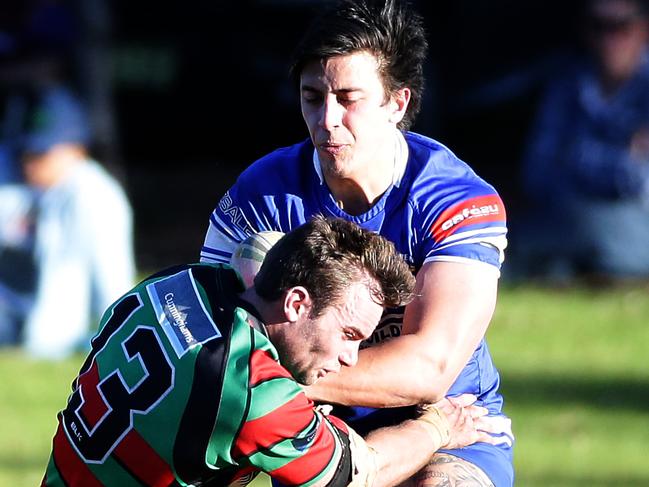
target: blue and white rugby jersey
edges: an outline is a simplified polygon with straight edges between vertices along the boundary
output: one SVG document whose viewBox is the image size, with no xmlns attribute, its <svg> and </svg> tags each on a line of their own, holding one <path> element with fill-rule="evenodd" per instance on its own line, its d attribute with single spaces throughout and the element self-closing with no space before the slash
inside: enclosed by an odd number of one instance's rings
<svg viewBox="0 0 649 487">
<path fill-rule="evenodd" d="M 253 232 L 267 230 L 286 232 L 303 223 L 316 213 L 347 219 L 389 238 L 406 258 L 415 273 L 427 261 L 452 261 L 492 266 L 498 273 L 506 244 L 506 221 L 503 203 L 494 188 L 476 175 L 474 171 L 440 143 L 420 135 L 409 132 L 397 137 L 403 157 L 395 165 L 394 183 L 368 212 L 357 216 L 349 215 L 339 208 L 323 179 L 311 140 L 272 152 L 247 168 L 223 197 L 212 214 L 201 257 L 204 262 L 228 262 L 236 244 Z M 483 339 L 448 394 L 471 393 L 478 395 L 481 404 L 497 414 L 501 412 L 502 398 L 498 393 L 499 377 Z M 366 347 L 400 335 L 403 311 L 387 310 L 372 337 L 364 343 Z"/>
</svg>

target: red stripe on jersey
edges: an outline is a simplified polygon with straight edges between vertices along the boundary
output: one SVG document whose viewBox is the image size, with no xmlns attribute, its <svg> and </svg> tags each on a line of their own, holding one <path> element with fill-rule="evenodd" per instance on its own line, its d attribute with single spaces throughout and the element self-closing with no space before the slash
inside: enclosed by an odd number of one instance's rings
<svg viewBox="0 0 649 487">
<path fill-rule="evenodd" d="M 275 360 L 273 358 L 268 352 L 261 350 L 254 350 L 250 359 L 250 378 L 249 380 L 251 388 L 264 381 L 277 378 L 291 378 L 290 373 Z"/>
<path fill-rule="evenodd" d="M 89 468 L 80 458 L 69 442 L 59 422 L 57 431 L 53 441 L 53 455 L 55 465 L 60 475 L 66 486 L 73 487 L 77 486 L 82 487 L 101 487 L 102 485 L 94 476 Z"/>
<path fill-rule="evenodd" d="M 83 374 L 79 379 L 78 385 L 81 389 L 83 397 L 83 403 L 81 407 L 81 412 L 86 420 L 91 430 L 107 412 L 108 408 L 101 396 L 97 387 L 100 379 L 99 374 L 98 367 L 95 361 L 90 369 Z"/>
<path fill-rule="evenodd" d="M 300 485 L 305 483 L 317 476 L 325 469 L 331 460 L 335 452 L 335 440 L 334 435 L 330 428 L 326 426 L 326 422 L 321 422 L 319 426 L 311 447 L 300 456 L 282 467 L 268 473 L 282 483 L 290 485 Z"/>
<path fill-rule="evenodd" d="M 170 467 L 158 454 L 135 430 L 131 430 L 122 440 L 114 450 L 114 454 L 119 461 L 136 477 L 147 486 L 156 487 L 168 486 L 176 479 Z"/>
<path fill-rule="evenodd" d="M 349 426 L 341 419 L 335 416 L 331 415 L 327 415 L 326 418 L 335 426 L 346 434 L 349 434 Z"/>
<path fill-rule="evenodd" d="M 506 216 L 504 206 L 499 196 L 495 194 L 476 197 L 464 201 L 444 211 L 432 225 L 430 231 L 436 243 L 439 243 L 457 231 L 458 229 L 468 225 L 500 221 L 505 222 Z"/>
<path fill-rule="evenodd" d="M 244 423 L 233 447 L 234 456 L 240 455 L 247 456 L 260 449 L 267 448 L 283 440 L 294 438 L 314 420 L 313 403 L 301 392 L 289 401 L 276 409 L 261 417 Z"/>
</svg>

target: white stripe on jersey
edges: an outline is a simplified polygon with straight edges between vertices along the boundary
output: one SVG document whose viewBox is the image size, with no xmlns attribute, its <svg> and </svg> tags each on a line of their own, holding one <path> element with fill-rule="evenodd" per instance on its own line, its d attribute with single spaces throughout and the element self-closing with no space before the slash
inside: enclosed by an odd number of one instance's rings
<svg viewBox="0 0 649 487">
<path fill-rule="evenodd" d="M 430 262 L 452 262 L 473 265 L 487 266 L 488 268 L 493 269 L 500 277 L 500 270 L 495 266 L 489 263 L 477 260 L 472 258 L 453 256 L 444 255 L 442 256 L 430 256 L 424 260 L 424 264 Z"/>
<path fill-rule="evenodd" d="M 237 247 L 238 243 L 247 237 L 243 231 L 237 230 L 233 232 L 233 228 L 224 224 L 214 211 L 211 216 L 219 223 L 220 227 L 217 227 L 211 219 L 209 225 L 211 231 L 208 231 L 205 239 L 204 246 L 211 250 L 231 255 Z M 222 263 L 229 263 L 229 257 L 219 256 L 214 253 L 202 251 L 200 258 L 201 262 Z M 229 234 L 223 233 L 223 228 L 227 230 Z"/>
<path fill-rule="evenodd" d="M 236 244 L 242 241 L 249 236 L 242 230 L 230 224 L 224 222 L 218 215 L 217 210 L 212 213 L 212 217 L 217 221 L 221 228 L 227 230 L 229 233 L 230 241 L 232 241 Z M 210 218 L 210 226 L 214 226 L 214 224 Z M 222 232 L 218 228 L 217 231 Z"/>
<path fill-rule="evenodd" d="M 438 251 L 454 246 L 460 245 L 477 243 L 495 248 L 499 254 L 499 262 L 502 264 L 505 258 L 504 251 L 508 244 L 507 238 L 503 232 L 498 232 L 498 234 L 493 236 L 481 235 L 477 238 L 461 239 L 462 240 L 449 238 L 444 240 L 443 242 L 451 241 L 445 245 L 441 245 L 433 250 L 433 255 Z M 473 231 L 471 232 L 463 232 L 463 235 L 477 232 Z M 484 231 L 479 233 L 485 233 Z"/>
<path fill-rule="evenodd" d="M 490 234 L 505 235 L 507 231 L 506 227 L 489 227 L 475 230 L 461 231 L 444 239 L 441 243 L 452 242 L 469 237 L 476 235 L 486 234 Z"/>
<path fill-rule="evenodd" d="M 467 244 L 473 244 L 475 243 L 488 245 L 500 250 L 499 244 L 500 245 L 506 244 L 506 239 L 503 237 L 504 242 L 500 241 L 493 242 L 498 239 L 495 237 L 484 237 L 480 236 L 475 238 L 467 239 L 449 243 L 435 248 L 432 254 L 436 253 L 440 250 L 446 249 L 450 247 Z"/>
</svg>

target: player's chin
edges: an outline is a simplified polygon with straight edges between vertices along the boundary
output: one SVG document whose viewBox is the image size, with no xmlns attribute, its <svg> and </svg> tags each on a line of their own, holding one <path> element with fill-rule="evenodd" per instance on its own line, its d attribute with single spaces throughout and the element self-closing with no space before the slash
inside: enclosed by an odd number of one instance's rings
<svg viewBox="0 0 649 487">
<path fill-rule="evenodd" d="M 318 381 L 323 377 L 327 375 L 327 371 L 321 369 L 319 370 L 311 370 L 307 373 L 304 374 L 302 378 L 297 381 L 306 386 L 312 385 Z"/>
</svg>

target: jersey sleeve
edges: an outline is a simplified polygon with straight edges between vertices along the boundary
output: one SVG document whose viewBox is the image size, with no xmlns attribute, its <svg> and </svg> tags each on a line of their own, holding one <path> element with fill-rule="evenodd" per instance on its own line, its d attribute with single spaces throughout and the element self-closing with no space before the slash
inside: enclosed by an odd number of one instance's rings
<svg viewBox="0 0 649 487">
<path fill-rule="evenodd" d="M 340 420 L 326 416 L 314 408 L 313 402 L 308 399 L 285 369 L 268 354 L 258 349 L 251 358 L 251 398 L 248 416 L 239 433 L 233 447 L 233 457 L 247 460 L 254 467 L 265 472 L 285 486 L 307 486 L 321 484 L 322 480 L 329 479 L 327 485 L 347 485 L 351 469 L 347 426 Z"/>
<path fill-rule="evenodd" d="M 452 190 L 437 204 L 433 206 L 422 205 L 421 220 L 423 249 L 422 262 L 444 261 L 488 264 L 499 269 L 504 259 L 504 251 L 507 245 L 506 213 L 504 205 L 499 195 L 487 183 L 477 182 L 469 182 Z"/>
<path fill-rule="evenodd" d="M 312 159 L 313 147 L 308 138 L 294 146 L 280 148 L 256 161 L 243 171 L 234 184 L 223 196 L 211 215 L 208 229 L 201 253 L 201 261 L 208 262 L 227 263 L 238 243 L 253 233 L 263 231 L 277 231 L 286 233 L 295 226 L 305 221 L 307 211 L 304 200 L 317 175 L 308 162 Z"/>
<path fill-rule="evenodd" d="M 260 226 L 260 213 L 263 213 L 263 207 L 259 208 L 252 200 L 252 196 L 241 194 L 246 192 L 241 190 L 242 181 L 237 181 L 223 196 L 210 216 L 209 225 L 200 257 L 201 262 L 222 263 L 228 263 L 231 256 L 238 243 L 251 234 L 266 229 Z"/>
</svg>

